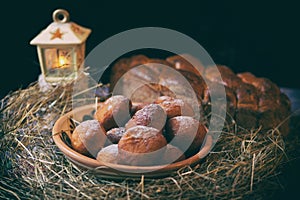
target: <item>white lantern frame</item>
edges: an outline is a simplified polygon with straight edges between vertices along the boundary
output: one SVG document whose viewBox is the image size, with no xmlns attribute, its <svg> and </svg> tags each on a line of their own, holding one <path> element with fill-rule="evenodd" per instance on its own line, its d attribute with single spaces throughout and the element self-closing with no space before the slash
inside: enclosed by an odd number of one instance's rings
<svg viewBox="0 0 300 200">
<path fill-rule="evenodd" d="M 39 59 L 41 70 L 45 80 L 48 82 L 55 84 L 64 80 L 73 80 L 77 78 L 79 73 L 83 67 L 84 63 L 85 49 L 85 42 L 91 31 L 90 29 L 82 27 L 73 22 L 69 22 L 69 14 L 66 10 L 58 9 L 53 12 L 53 22 L 29 43 L 37 46 L 37 51 Z"/>
</svg>

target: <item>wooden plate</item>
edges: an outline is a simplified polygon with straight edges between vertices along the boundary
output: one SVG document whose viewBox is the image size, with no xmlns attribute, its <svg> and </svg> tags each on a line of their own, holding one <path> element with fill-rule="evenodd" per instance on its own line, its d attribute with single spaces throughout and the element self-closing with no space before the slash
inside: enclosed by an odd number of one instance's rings
<svg viewBox="0 0 300 200">
<path fill-rule="evenodd" d="M 188 165 L 192 166 L 196 164 L 207 155 L 211 148 L 212 144 L 212 138 L 209 134 L 206 138 L 205 143 L 199 152 L 193 156 L 186 159 L 182 161 L 166 165 L 154 166 L 132 166 L 115 164 L 107 163 L 102 163 L 94 159 L 81 154 L 72 149 L 63 138 L 63 132 L 70 136 L 70 124 L 71 126 L 70 118 L 76 115 L 76 117 L 81 119 L 86 115 L 91 115 L 91 114 L 95 106 L 95 104 L 79 107 L 68 113 L 60 117 L 56 122 L 54 126 L 52 131 L 53 137 L 55 143 L 68 159 L 78 166 L 85 169 L 91 170 L 102 177 L 109 178 L 117 179 L 129 177 L 134 178 L 140 178 L 142 174 L 146 177 L 153 178 L 166 176 L 179 169 Z"/>
</svg>

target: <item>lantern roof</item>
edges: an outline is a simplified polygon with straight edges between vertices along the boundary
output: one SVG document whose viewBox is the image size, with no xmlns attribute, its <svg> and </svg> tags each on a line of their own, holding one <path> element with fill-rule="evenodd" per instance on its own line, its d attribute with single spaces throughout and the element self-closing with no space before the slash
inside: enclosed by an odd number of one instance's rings
<svg viewBox="0 0 300 200">
<path fill-rule="evenodd" d="M 31 40 L 30 44 L 33 45 L 65 45 L 80 44 L 86 41 L 91 32 L 91 30 L 87 28 L 80 26 L 77 24 L 73 22 L 69 22 L 69 14 L 66 10 L 60 9 L 59 9 L 55 11 L 54 10 L 53 17 L 54 22 L 53 22 L 45 29 L 40 32 L 35 38 Z M 58 18 L 61 17 L 63 18 Z"/>
</svg>

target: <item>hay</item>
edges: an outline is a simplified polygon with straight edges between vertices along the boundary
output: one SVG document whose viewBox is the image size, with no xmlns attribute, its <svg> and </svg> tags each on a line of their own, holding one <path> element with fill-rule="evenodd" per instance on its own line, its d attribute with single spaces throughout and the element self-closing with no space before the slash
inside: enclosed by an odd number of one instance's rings
<svg viewBox="0 0 300 200">
<path fill-rule="evenodd" d="M 157 179 L 146 179 L 142 176 L 139 180 L 126 179 L 117 181 L 100 178 L 90 171 L 80 169 L 69 161 L 56 146 L 52 139 L 51 130 L 56 120 L 71 109 L 71 103 L 72 83 L 62 86 L 57 86 L 46 93 L 39 92 L 39 86 L 35 83 L 26 89 L 17 91 L 4 98 L 0 103 L 0 178 L 0 199 L 51 199 L 55 198 L 70 199 L 202 199 L 220 199 L 263 198 L 281 187 L 277 177 L 280 172 L 280 165 L 286 156 L 284 141 L 277 129 L 263 133 L 258 130 L 246 130 L 233 124 L 228 125 L 210 154 L 200 163 L 192 168 L 188 166 L 175 172 L 168 177 Z"/>
</svg>

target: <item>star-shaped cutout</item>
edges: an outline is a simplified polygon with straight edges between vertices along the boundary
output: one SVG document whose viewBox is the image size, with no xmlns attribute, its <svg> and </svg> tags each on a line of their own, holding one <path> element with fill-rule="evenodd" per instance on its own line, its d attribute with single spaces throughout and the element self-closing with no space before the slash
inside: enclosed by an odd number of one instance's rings
<svg viewBox="0 0 300 200">
<path fill-rule="evenodd" d="M 50 32 L 52 35 L 51 40 L 55 39 L 56 38 L 62 39 L 62 37 L 64 33 L 61 32 L 59 28 L 57 28 L 55 32 Z"/>
</svg>

